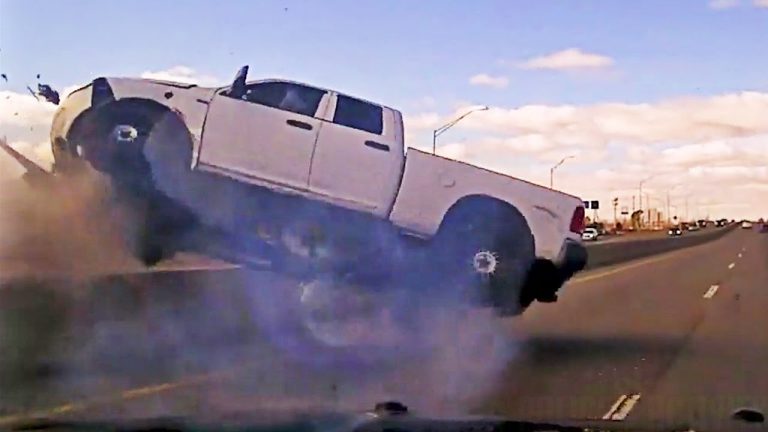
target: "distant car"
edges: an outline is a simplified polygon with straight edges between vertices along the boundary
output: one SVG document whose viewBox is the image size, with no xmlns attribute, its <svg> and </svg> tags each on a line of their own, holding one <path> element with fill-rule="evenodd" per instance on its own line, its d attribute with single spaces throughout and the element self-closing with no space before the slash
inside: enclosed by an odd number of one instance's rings
<svg viewBox="0 0 768 432">
<path fill-rule="evenodd" d="M 728 225 L 728 220 L 726 219 L 722 219 L 715 221 L 715 226 L 718 227 L 724 227 Z"/>
<path fill-rule="evenodd" d="M 602 236 L 610 234 L 609 233 L 604 223 L 600 222 L 595 222 L 597 223 L 592 223 L 587 225 L 585 228 L 592 228 L 596 230 L 598 234 L 598 236 Z"/>
<path fill-rule="evenodd" d="M 597 241 L 600 235 L 597 229 L 595 228 L 585 228 L 582 234 L 582 240 L 585 241 Z"/>
<path fill-rule="evenodd" d="M 699 220 L 698 219 L 697 224 L 702 229 L 707 227 L 709 223 L 709 221 L 705 220 Z"/>
<path fill-rule="evenodd" d="M 683 234 L 683 230 L 678 226 L 674 226 L 670 228 L 669 227 L 668 234 L 670 236 L 680 236 Z"/>
<path fill-rule="evenodd" d="M 688 231 L 698 231 L 700 228 L 698 224 L 694 222 L 687 225 L 689 226 L 687 227 Z"/>
<path fill-rule="evenodd" d="M 753 226 L 752 222 L 748 221 L 742 221 L 741 226 L 742 229 L 752 229 L 753 227 Z"/>
</svg>

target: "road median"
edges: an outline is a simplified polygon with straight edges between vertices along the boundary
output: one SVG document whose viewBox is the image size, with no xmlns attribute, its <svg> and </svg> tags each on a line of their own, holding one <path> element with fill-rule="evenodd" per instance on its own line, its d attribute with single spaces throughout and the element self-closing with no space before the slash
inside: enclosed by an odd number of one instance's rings
<svg viewBox="0 0 768 432">
<path fill-rule="evenodd" d="M 610 265 L 617 264 L 662 253 L 694 246 L 718 239 L 734 229 L 735 225 L 724 228 L 709 228 L 707 232 L 695 235 L 685 234 L 679 237 L 653 238 L 630 241 L 611 242 L 591 244 L 588 248 L 588 263 L 586 269 L 594 269 Z"/>
</svg>

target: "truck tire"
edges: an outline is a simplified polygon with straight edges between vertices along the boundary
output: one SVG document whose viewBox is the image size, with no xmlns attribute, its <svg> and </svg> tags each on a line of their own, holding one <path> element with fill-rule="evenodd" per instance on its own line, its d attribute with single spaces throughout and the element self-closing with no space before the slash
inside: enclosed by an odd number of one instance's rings
<svg viewBox="0 0 768 432">
<path fill-rule="evenodd" d="M 189 177 L 191 158 L 191 146 L 188 132 L 182 121 L 173 113 L 151 105 L 135 102 L 122 102 L 106 107 L 72 134 L 72 144 L 83 149 L 82 157 L 93 167 L 109 176 L 117 204 L 128 212 L 125 229 L 129 251 L 145 265 L 152 266 L 164 259 L 171 257 L 175 248 L 173 244 L 197 224 L 192 212 L 177 199 L 179 191 L 189 186 L 183 182 Z M 180 139 L 170 140 L 177 135 Z"/>
<path fill-rule="evenodd" d="M 523 217 L 516 212 L 503 209 L 499 211 L 498 206 L 494 206 L 490 209 L 476 210 L 471 212 L 459 210 L 447 215 L 434 243 L 433 252 L 437 259 L 436 270 L 445 272 L 442 281 L 456 286 L 456 290 L 450 290 L 465 300 L 492 306 L 501 315 L 507 316 L 521 314 L 527 305 L 521 299 L 522 289 L 535 258 L 533 237 Z"/>
</svg>

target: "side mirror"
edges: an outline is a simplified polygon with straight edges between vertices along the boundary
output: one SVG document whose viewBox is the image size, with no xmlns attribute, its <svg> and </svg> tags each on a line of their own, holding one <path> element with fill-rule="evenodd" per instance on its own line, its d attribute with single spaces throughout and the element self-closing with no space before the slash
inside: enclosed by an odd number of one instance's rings
<svg viewBox="0 0 768 432">
<path fill-rule="evenodd" d="M 245 65 L 238 71 L 231 85 L 231 87 L 227 94 L 229 96 L 235 98 L 241 98 L 245 94 L 246 88 L 246 83 L 249 66 Z"/>
</svg>

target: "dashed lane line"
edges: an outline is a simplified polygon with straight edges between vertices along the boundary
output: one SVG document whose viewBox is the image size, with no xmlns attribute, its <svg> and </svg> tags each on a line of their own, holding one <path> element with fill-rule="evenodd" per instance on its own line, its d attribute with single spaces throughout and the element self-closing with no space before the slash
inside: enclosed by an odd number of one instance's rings
<svg viewBox="0 0 768 432">
<path fill-rule="evenodd" d="M 711 285 L 704 295 L 703 298 L 707 299 L 711 299 L 716 293 L 718 291 L 719 285 Z"/>
<path fill-rule="evenodd" d="M 729 270 L 733 269 L 735 267 L 735 263 L 733 262 L 729 264 L 728 267 Z"/>
</svg>

